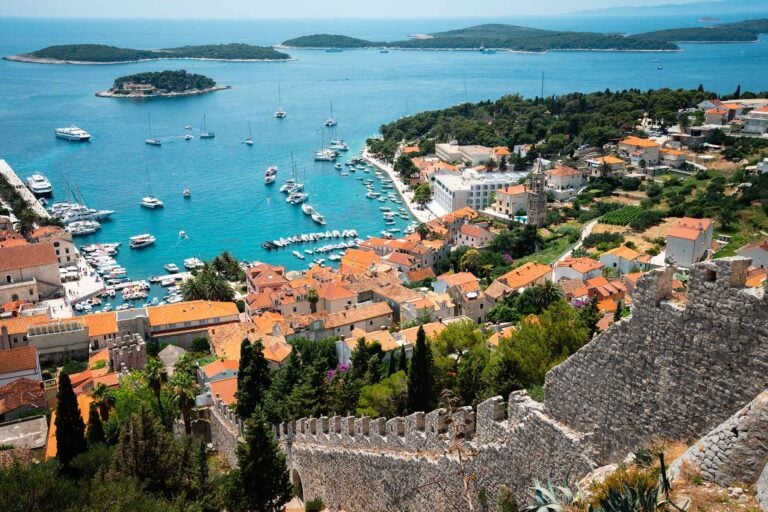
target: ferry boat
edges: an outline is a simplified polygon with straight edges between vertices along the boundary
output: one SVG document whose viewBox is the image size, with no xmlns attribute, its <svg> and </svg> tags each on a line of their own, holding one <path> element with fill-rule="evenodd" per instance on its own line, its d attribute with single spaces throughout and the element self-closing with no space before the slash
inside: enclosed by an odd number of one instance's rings
<svg viewBox="0 0 768 512">
<path fill-rule="evenodd" d="M 264 179 L 264 183 L 270 185 L 268 184 L 273 184 L 275 182 L 278 169 L 277 166 L 272 165 L 274 166 L 269 166 L 267 170 L 265 172 Z"/>
<path fill-rule="evenodd" d="M 170 274 L 174 274 L 179 272 L 179 267 L 174 263 L 171 263 L 164 265 L 164 269 Z"/>
<path fill-rule="evenodd" d="M 39 196 L 43 196 L 52 194 L 52 187 L 50 181 L 43 175 L 39 173 L 36 173 L 27 178 L 26 182 L 28 187 L 33 194 Z"/>
<path fill-rule="evenodd" d="M 149 234 L 140 234 L 142 235 L 137 235 L 130 238 L 129 247 L 132 249 L 138 249 L 146 247 L 151 245 L 155 243 L 156 239 L 153 235 Z"/>
<path fill-rule="evenodd" d="M 61 128 L 55 128 L 55 137 L 70 141 L 83 142 L 88 141 L 91 136 L 88 132 L 74 125 L 70 125 L 72 126 Z"/>
</svg>

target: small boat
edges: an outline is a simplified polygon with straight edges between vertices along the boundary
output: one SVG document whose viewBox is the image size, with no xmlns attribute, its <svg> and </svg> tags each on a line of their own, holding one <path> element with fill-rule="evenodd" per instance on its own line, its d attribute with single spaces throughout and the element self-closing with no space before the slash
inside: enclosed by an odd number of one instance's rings
<svg viewBox="0 0 768 512">
<path fill-rule="evenodd" d="M 336 163 L 334 166 L 335 169 L 338 170 L 342 170 L 343 168 L 343 167 L 340 163 Z"/>
<path fill-rule="evenodd" d="M 325 219 L 324 218 L 320 213 L 316 212 L 311 215 L 312 220 L 315 222 L 320 225 L 325 225 L 326 223 Z"/>
<path fill-rule="evenodd" d="M 151 245 L 155 243 L 156 238 L 150 234 L 140 234 L 142 235 L 137 235 L 130 238 L 129 247 L 132 249 L 138 249 L 146 247 Z"/>
<path fill-rule="evenodd" d="M 151 118 L 148 114 L 148 116 L 149 138 L 145 139 L 145 143 L 149 145 L 156 146 L 161 146 L 162 142 L 159 138 L 153 137 L 151 123 Z"/>
<path fill-rule="evenodd" d="M 216 133 L 207 131 L 206 126 L 206 115 L 204 114 L 202 125 L 201 132 L 199 136 L 202 139 L 211 139 L 215 138 L 215 134 Z"/>
<path fill-rule="evenodd" d="M 340 139 L 334 139 L 336 140 L 331 140 L 330 143 L 329 147 L 331 150 L 340 151 L 347 151 L 349 150 L 349 146 L 344 140 Z"/>
<path fill-rule="evenodd" d="M 333 150 L 325 148 L 327 149 L 322 149 L 315 152 L 314 157 L 314 161 L 333 161 L 337 158 L 337 154 Z"/>
<path fill-rule="evenodd" d="M 164 265 L 164 269 L 170 274 L 174 274 L 179 272 L 179 267 L 174 263 L 171 263 Z"/>
<path fill-rule="evenodd" d="M 280 86 L 278 86 L 278 96 L 279 100 L 278 103 L 278 107 L 274 114 L 273 115 L 274 118 L 281 119 L 285 118 L 287 116 L 287 112 L 282 108 L 281 91 Z"/>
<path fill-rule="evenodd" d="M 292 254 L 297 258 L 303 260 L 305 259 L 305 256 L 298 251 L 293 251 Z"/>
<path fill-rule="evenodd" d="M 253 146 L 254 143 L 252 138 L 251 127 L 250 123 L 248 123 L 248 137 L 244 140 L 244 144 L 248 145 L 249 146 Z"/>
<path fill-rule="evenodd" d="M 303 213 L 307 215 L 311 215 L 315 213 L 316 213 L 316 211 L 312 206 L 307 203 L 303 203 L 301 207 Z"/>
<path fill-rule="evenodd" d="M 309 255 L 315 254 L 314 253 L 314 251 L 310 249 L 305 249 L 304 252 Z"/>
<path fill-rule="evenodd" d="M 159 199 L 151 195 L 149 195 L 142 198 L 140 202 L 140 206 L 149 209 L 155 209 L 164 207 L 164 203 Z"/>
<path fill-rule="evenodd" d="M 324 125 L 324 126 L 329 127 L 333 127 L 337 125 L 337 121 L 335 119 L 333 115 L 333 104 L 331 101 L 330 108 L 330 117 L 325 120 Z"/>
<path fill-rule="evenodd" d="M 188 237 L 186 231 L 182 230 L 180 231 L 179 232 L 179 238 L 182 239 L 187 239 Z"/>
<path fill-rule="evenodd" d="M 40 173 L 35 173 L 27 178 L 26 181 L 27 186 L 32 193 L 37 196 L 44 196 L 52 194 L 52 186 L 49 180 L 45 176 Z"/>
<path fill-rule="evenodd" d="M 183 197 L 186 198 L 191 198 L 191 191 L 189 188 L 185 188 L 182 193 Z"/>
<path fill-rule="evenodd" d="M 194 128 L 190 125 L 186 125 L 184 128 L 187 130 L 191 130 Z"/>
<path fill-rule="evenodd" d="M 204 262 L 198 258 L 194 257 L 185 259 L 183 263 L 184 267 L 190 270 L 198 269 L 204 267 Z"/>
<path fill-rule="evenodd" d="M 190 134 L 185 134 L 184 136 L 184 140 L 188 141 L 193 139 L 194 137 Z"/>
<path fill-rule="evenodd" d="M 324 51 L 327 53 L 341 53 L 343 50 L 340 48 L 328 48 Z"/>
<path fill-rule="evenodd" d="M 264 179 L 264 183 L 268 185 L 275 183 L 278 167 L 273 165 L 268 167 L 268 168 L 265 172 Z"/>
<path fill-rule="evenodd" d="M 390 51 L 386 49 L 383 49 L 379 50 L 379 53 L 382 54 L 388 54 L 389 52 Z"/>
<path fill-rule="evenodd" d="M 69 141 L 79 142 L 83 142 L 88 141 L 91 137 L 89 133 L 82 129 L 74 125 L 70 125 L 72 126 L 61 128 L 55 128 L 55 136 L 58 138 Z"/>
<path fill-rule="evenodd" d="M 284 193 L 288 193 L 294 188 L 295 184 L 295 179 L 290 178 L 279 188 L 279 191 Z"/>
</svg>

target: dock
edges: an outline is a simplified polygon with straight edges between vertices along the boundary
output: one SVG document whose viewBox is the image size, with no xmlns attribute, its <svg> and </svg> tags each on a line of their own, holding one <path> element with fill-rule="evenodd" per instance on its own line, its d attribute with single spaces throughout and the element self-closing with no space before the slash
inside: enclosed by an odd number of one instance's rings
<svg viewBox="0 0 768 512">
<path fill-rule="evenodd" d="M 50 215 L 15 172 L 5 160 L 0 159 L 0 172 L 15 189 L 19 192 L 26 202 L 33 210 L 36 214 L 42 218 L 49 218 Z"/>
</svg>

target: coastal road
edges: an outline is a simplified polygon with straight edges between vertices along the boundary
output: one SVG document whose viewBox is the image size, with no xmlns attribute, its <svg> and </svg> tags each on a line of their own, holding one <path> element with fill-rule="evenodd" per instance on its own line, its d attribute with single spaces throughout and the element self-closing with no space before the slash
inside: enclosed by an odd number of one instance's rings
<svg viewBox="0 0 768 512">
<path fill-rule="evenodd" d="M 413 194 L 401 180 L 399 176 L 394 170 L 392 166 L 380 160 L 373 158 L 366 149 L 362 154 L 363 158 L 387 174 L 397 189 L 407 207 L 413 216 L 420 222 L 425 223 L 435 217 L 428 209 L 420 210 L 412 200 Z"/>
<path fill-rule="evenodd" d="M 0 160 L 0 173 L 6 178 L 13 188 L 17 190 L 24 199 L 27 204 L 31 207 L 36 214 L 43 218 L 49 218 L 49 214 L 10 166 L 5 160 Z"/>
</svg>

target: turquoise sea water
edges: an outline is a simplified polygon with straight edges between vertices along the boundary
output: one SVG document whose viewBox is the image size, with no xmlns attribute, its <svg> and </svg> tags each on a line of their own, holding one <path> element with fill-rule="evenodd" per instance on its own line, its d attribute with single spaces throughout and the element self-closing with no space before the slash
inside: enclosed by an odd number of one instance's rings
<svg viewBox="0 0 768 512">
<path fill-rule="evenodd" d="M 306 267 L 287 250 L 267 252 L 260 247 L 263 240 L 319 230 L 298 208 L 287 205 L 277 187 L 290 176 L 291 151 L 312 203 L 327 218 L 327 229 L 356 229 L 361 235 L 376 234 L 385 228 L 377 202 L 364 198 L 365 189 L 354 176 L 341 177 L 331 164 L 312 162 L 312 153 L 329 130 L 322 126 L 332 100 L 339 135 L 351 143 L 350 157 L 386 122 L 408 113 L 518 93 L 531 97 L 540 93 L 542 72 L 545 94 L 627 88 L 694 87 L 700 85 L 719 92 L 768 89 L 768 42 L 764 36 L 757 44 L 684 45 L 682 52 L 657 54 L 639 53 L 556 52 L 544 54 L 391 51 L 388 55 L 366 50 L 332 53 L 290 50 L 296 61 L 275 63 L 234 63 L 178 61 L 89 66 L 54 66 L 0 61 L 0 154 L 23 178 L 40 169 L 53 181 L 56 199 L 63 199 L 62 172 L 77 185 L 90 206 L 118 210 L 96 236 L 79 238 L 84 243 L 98 241 L 127 243 L 129 236 L 150 231 L 159 241 L 143 251 L 122 250 L 118 259 L 135 279 L 163 273 L 162 264 L 194 256 L 206 259 L 227 248 L 242 259 L 258 259 L 297 268 Z M 455 28 L 487 20 L 335 21 L 116 21 L 0 19 L 0 54 L 7 55 L 63 43 L 88 42 L 143 48 L 226 42 L 270 44 L 299 35 L 323 31 L 380 39 L 404 38 L 411 33 Z M 180 68 L 207 75 L 233 89 L 198 97 L 168 100 L 133 101 L 96 98 L 94 92 L 108 88 L 115 77 L 136 72 Z M 558 18 L 534 20 L 497 20 L 548 28 L 627 32 L 696 24 L 693 18 L 638 19 L 610 18 Z M 94 138 L 86 145 L 55 140 L 53 128 L 74 123 L 88 130 Z M 137 204 L 147 190 L 146 168 L 151 170 L 152 192 L 166 202 L 165 210 L 147 211 Z M 196 136 L 205 113 L 216 139 L 183 141 L 184 125 L 192 125 Z M 281 167 L 275 187 L 264 187 L 263 172 L 270 163 Z M 288 117 L 281 121 L 273 119 L 279 83 Z M 154 135 L 164 139 L 162 148 L 144 145 L 150 114 Z M 243 146 L 250 121 L 256 145 Z M 184 200 L 180 192 L 187 186 L 193 190 L 192 200 Z M 188 240 L 178 240 L 179 230 L 188 232 Z M 659 59 L 665 68 L 658 71 L 652 59 Z"/>
</svg>

